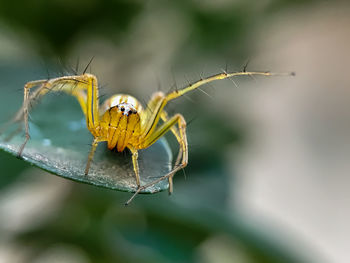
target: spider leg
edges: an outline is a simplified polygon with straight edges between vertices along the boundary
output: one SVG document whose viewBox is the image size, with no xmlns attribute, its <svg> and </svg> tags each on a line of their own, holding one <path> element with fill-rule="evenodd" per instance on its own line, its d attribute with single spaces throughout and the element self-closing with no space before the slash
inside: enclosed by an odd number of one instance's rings
<svg viewBox="0 0 350 263">
<path fill-rule="evenodd" d="M 186 122 L 184 118 L 181 114 L 177 114 L 172 117 L 169 120 L 166 114 L 167 113 L 163 113 L 163 117 L 166 121 L 156 130 L 148 137 L 146 139 L 140 146 L 142 148 L 146 148 L 150 146 L 167 132 L 173 129 L 173 132 L 178 141 L 180 148 L 179 152 L 182 156 L 181 157 L 181 165 L 180 162 L 180 157 L 178 157 L 173 170 L 178 166 L 182 168 L 186 167 L 188 160 L 188 146 L 186 132 Z M 171 194 L 173 190 L 172 178 L 175 172 L 171 172 L 168 176 L 169 180 L 169 193 Z M 177 130 L 174 126 L 178 124 L 179 129 Z"/>
<path fill-rule="evenodd" d="M 171 132 L 173 133 L 177 140 L 179 144 L 180 145 L 181 145 L 181 141 L 182 139 L 180 134 L 179 131 L 175 125 L 171 126 Z M 181 146 L 179 149 L 179 150 L 174 167 L 176 167 L 180 164 L 183 153 L 183 150 Z M 167 112 L 163 110 L 161 114 L 161 119 L 165 122 L 167 122 L 169 119 Z M 170 176 L 169 179 L 169 193 L 170 195 L 173 191 L 173 176 Z"/>
<path fill-rule="evenodd" d="M 171 132 L 173 133 L 176 138 L 179 143 L 180 141 L 180 137 L 181 139 L 179 132 L 179 131 L 176 126 L 172 126 L 171 128 Z M 163 110 L 161 114 L 161 119 L 164 121 L 162 122 L 167 122 L 169 119 L 167 112 Z M 179 163 L 178 159 L 181 158 L 181 154 L 180 157 L 178 155 L 177 160 L 176 162 Z"/>
<path fill-rule="evenodd" d="M 230 78 L 238 76 L 254 76 L 258 75 L 263 76 L 291 76 L 296 75 L 292 72 L 293 73 L 283 73 L 261 72 L 246 72 L 248 71 L 236 72 L 228 73 L 225 71 L 221 72 L 223 73 L 216 74 L 206 78 L 203 78 L 200 80 L 190 84 L 186 87 L 182 89 L 173 91 L 173 92 L 167 94 L 166 97 L 166 101 L 169 101 L 181 96 L 182 96 L 190 91 L 194 90 L 205 84 L 212 82 L 216 80 L 230 79 Z"/>
<path fill-rule="evenodd" d="M 29 130 L 28 118 L 29 114 L 29 107 L 30 103 L 29 96 L 29 90 L 39 85 L 45 85 L 46 81 L 42 80 L 37 80 L 39 81 L 34 81 L 26 83 L 24 87 L 24 96 L 22 108 L 20 109 L 16 115 L 14 120 L 15 122 L 19 121 L 23 118 L 24 118 L 25 132 L 25 140 L 21 146 L 20 147 L 18 153 L 18 157 L 20 157 L 21 156 L 25 146 L 29 139 L 30 139 Z M 33 95 L 33 97 L 37 97 L 35 96 L 40 92 L 39 88 Z"/>
<path fill-rule="evenodd" d="M 184 168 L 181 165 L 177 167 L 173 167 L 175 168 L 167 174 L 161 177 L 156 180 L 138 188 L 137 190 L 129 199 L 124 205 L 126 206 L 130 204 L 135 197 L 143 190 L 156 184 L 168 178 L 180 170 Z"/>
<path fill-rule="evenodd" d="M 0 134 L 2 134 L 10 125 L 14 123 L 18 123 L 24 120 L 24 111 L 26 95 L 25 93 L 22 107 L 20 109 L 10 121 L 8 121 L 3 125 L 2 126 L 0 130 Z M 46 80 L 40 80 L 36 81 L 33 81 L 26 84 L 28 88 L 28 89 L 33 88 L 46 82 Z M 13 132 L 6 137 L 4 141 L 9 141 L 17 134 L 21 131 L 23 127 L 19 124 L 18 128 Z M 36 92 L 32 94 L 31 95 L 28 102 L 29 106 L 28 107 L 30 106 L 32 101 L 36 98 L 37 94 L 37 92 Z"/>
<path fill-rule="evenodd" d="M 160 92 L 155 93 L 148 104 L 148 108 L 152 111 L 146 111 L 145 118 L 143 118 L 142 126 L 141 130 L 144 138 L 146 138 L 153 133 L 160 118 L 164 108 L 168 102 L 202 86 L 203 85 L 217 80 L 221 80 L 230 78 L 238 76 L 253 76 L 257 75 L 266 76 L 272 76 L 277 75 L 281 76 L 286 75 L 294 75 L 294 73 L 282 73 L 260 72 L 251 72 L 243 71 L 241 72 L 237 72 L 229 73 L 225 72 L 213 75 L 209 77 L 204 78 L 189 85 L 182 89 L 176 90 L 167 94 Z"/>
<path fill-rule="evenodd" d="M 99 142 L 106 141 L 106 139 L 97 137 L 95 137 L 92 143 L 90 153 L 89 151 L 88 159 L 86 165 L 84 174 L 87 175 L 88 175 L 91 163 L 97 147 Z"/>
<path fill-rule="evenodd" d="M 130 150 L 132 154 L 132 159 L 133 167 L 136 179 L 137 188 L 139 189 L 140 187 L 140 178 L 139 174 L 138 157 L 138 150 L 134 147 L 130 145 L 128 147 Z"/>
<path fill-rule="evenodd" d="M 152 128 L 153 127 L 155 127 L 159 120 L 159 116 L 161 106 L 163 102 L 165 96 L 163 92 L 157 92 L 152 95 L 152 96 L 146 107 L 142 112 L 141 119 L 141 135 L 142 133 L 145 138 Z"/>
<path fill-rule="evenodd" d="M 147 148 L 155 142 L 167 132 L 173 128 L 174 134 L 178 139 L 180 147 L 181 158 L 178 156 L 176 163 L 173 169 L 166 175 L 161 177 L 156 180 L 138 188 L 134 194 L 124 205 L 128 205 L 135 197 L 141 191 L 151 186 L 152 186 L 165 179 L 169 179 L 169 194 L 171 194 L 173 190 L 173 184 L 172 179 L 175 173 L 181 169 L 187 166 L 188 160 L 188 146 L 186 132 L 186 123 L 184 117 L 180 114 L 175 115 L 168 120 L 167 115 L 163 114 L 163 118 L 167 120 L 145 140 L 139 146 L 140 149 Z M 178 131 L 175 126 L 178 123 Z"/>
<path fill-rule="evenodd" d="M 24 148 L 30 138 L 29 131 L 29 125 L 28 120 L 31 103 L 35 100 L 51 91 L 53 92 L 62 91 L 76 97 L 81 107 L 86 118 L 88 128 L 94 137 L 98 137 L 99 118 L 98 107 L 98 91 L 97 80 L 95 76 L 90 74 L 85 74 L 78 76 L 68 76 L 56 78 L 48 80 L 39 80 L 26 83 L 24 87 L 24 96 L 23 105 L 16 115 L 13 121 L 16 122 L 24 120 L 25 130 L 25 141 L 20 147 L 18 154 L 18 156 L 21 156 Z M 37 87 L 31 94 L 30 95 L 30 90 Z"/>
</svg>

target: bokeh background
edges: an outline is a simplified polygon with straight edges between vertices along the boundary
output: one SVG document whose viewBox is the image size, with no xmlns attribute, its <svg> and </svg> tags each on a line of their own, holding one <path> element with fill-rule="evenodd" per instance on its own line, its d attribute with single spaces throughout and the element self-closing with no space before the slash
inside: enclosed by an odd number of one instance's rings
<svg viewBox="0 0 350 263">
<path fill-rule="evenodd" d="M 154 195 L 139 195 L 129 208 L 123 207 L 123 202 L 131 195 L 73 182 L 51 175 L 5 153 L 0 154 L 0 262 L 245 262 L 349 262 L 350 178 L 350 100 L 349 75 L 350 9 L 346 1 L 270 0 L 257 1 L 235 0 L 142 1 L 102 0 L 2 1 L 0 5 L 0 51 L 1 85 L 10 86 L 21 96 L 23 84 L 30 80 L 62 75 L 79 65 L 80 72 L 93 56 L 90 71 L 99 77 L 105 94 L 126 92 L 146 102 L 154 91 L 181 87 L 204 76 L 220 72 L 224 69 L 239 71 L 248 63 L 248 70 L 295 71 L 296 77 L 238 78 L 234 80 L 238 87 L 228 80 L 216 82 L 204 88 L 207 95 L 197 91 L 170 104 L 169 113 L 181 112 L 189 122 L 188 133 L 190 147 L 189 166 L 175 177 L 175 194 L 169 197 L 165 192 Z M 8 105 L 8 112 L 0 114 L 4 120 L 22 104 L 19 100 L 17 105 Z M 167 136 L 175 153 L 177 146 L 173 138 Z M 1 104 L 6 103 L 6 93 L 0 92 Z"/>
</svg>

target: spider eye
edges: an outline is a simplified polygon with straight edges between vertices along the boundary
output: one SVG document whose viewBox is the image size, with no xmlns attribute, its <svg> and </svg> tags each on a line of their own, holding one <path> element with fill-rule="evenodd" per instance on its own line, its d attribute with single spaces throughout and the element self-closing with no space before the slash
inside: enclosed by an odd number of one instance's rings
<svg viewBox="0 0 350 263">
<path fill-rule="evenodd" d="M 125 108 L 123 107 L 120 109 L 123 113 L 125 110 Z"/>
<path fill-rule="evenodd" d="M 129 110 L 128 114 L 132 114 L 134 112 L 130 110 Z"/>
</svg>

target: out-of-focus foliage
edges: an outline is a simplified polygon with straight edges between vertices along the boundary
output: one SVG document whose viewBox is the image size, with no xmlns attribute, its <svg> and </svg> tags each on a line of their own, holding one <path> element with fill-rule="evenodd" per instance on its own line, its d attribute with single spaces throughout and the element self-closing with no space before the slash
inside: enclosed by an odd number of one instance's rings
<svg viewBox="0 0 350 263">
<path fill-rule="evenodd" d="M 187 21 L 193 30 L 186 44 L 207 52 L 214 53 L 219 51 L 229 55 L 231 49 L 237 49 L 236 56 L 239 54 L 249 34 L 249 28 L 271 14 L 270 12 L 279 11 L 288 7 L 313 2 L 309 0 L 292 1 L 288 0 L 280 0 L 256 2 L 252 1 L 217 1 L 219 2 L 193 0 L 189 1 L 151 1 L 101 0 L 73 1 L 61 0 L 47 1 L 41 0 L 32 2 L 23 0 L 6 1 L 2 0 L 0 4 L 0 20 L 10 25 L 25 36 L 29 35 L 40 53 L 44 54 L 64 57 L 72 44 L 82 36 L 100 36 L 118 42 L 128 34 L 128 28 L 135 18 L 151 3 L 165 9 L 172 9 L 174 13 L 179 13 Z"/>
<path fill-rule="evenodd" d="M 142 9 L 142 3 L 137 1 L 111 0 L 106 0 L 102 1 L 96 0 L 89 0 L 85 1 L 81 0 L 75 1 L 60 0 L 50 1 L 41 0 L 37 1 L 28 1 L 18 0 L 16 1 L 1 1 L 0 6 L 0 14 L 1 20 L 9 24 L 15 28 L 20 32 L 27 33 L 34 39 L 41 52 L 46 54 L 51 50 L 56 54 L 64 54 L 69 48 L 71 43 L 78 38 L 80 34 L 103 35 L 109 35 L 113 32 L 117 32 L 120 37 L 125 33 L 133 17 L 139 13 Z M 113 34 L 114 38 L 117 35 Z"/>
</svg>

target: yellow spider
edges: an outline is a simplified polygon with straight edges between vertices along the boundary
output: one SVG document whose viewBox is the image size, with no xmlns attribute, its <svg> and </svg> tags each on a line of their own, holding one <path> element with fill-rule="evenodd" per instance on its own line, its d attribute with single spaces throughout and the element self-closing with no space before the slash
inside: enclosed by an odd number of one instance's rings
<svg viewBox="0 0 350 263">
<path fill-rule="evenodd" d="M 167 94 L 160 92 L 154 93 L 144 110 L 138 100 L 130 95 L 120 94 L 115 95 L 106 100 L 101 106 L 99 103 L 98 84 L 96 76 L 86 73 L 80 75 L 66 76 L 50 79 L 32 81 L 25 84 L 24 89 L 24 97 L 23 104 L 13 121 L 24 121 L 25 129 L 25 140 L 19 150 L 18 155 L 21 156 L 24 148 L 30 138 L 28 122 L 29 110 L 32 101 L 35 100 L 49 92 L 62 91 L 68 94 L 76 97 L 86 118 L 86 123 L 88 129 L 94 137 L 92 144 L 91 150 L 88 156 L 85 171 L 85 175 L 87 175 L 98 143 L 106 141 L 110 150 L 115 149 L 120 153 L 127 147 L 132 154 L 132 161 L 136 179 L 137 189 L 134 195 L 128 200 L 126 204 L 130 203 L 135 196 L 141 191 L 165 179 L 169 180 L 169 193 L 173 193 L 173 176 L 179 170 L 185 167 L 188 163 L 188 147 L 186 133 L 186 122 L 183 116 L 179 113 L 169 117 L 164 108 L 168 102 L 179 97 L 192 90 L 212 81 L 238 76 L 247 75 L 247 76 L 258 75 L 268 76 L 277 75 L 276 73 L 262 72 L 248 72 L 244 71 L 240 72 L 228 73 L 225 72 L 208 77 L 195 82 L 180 90 L 176 90 Z M 169 173 L 146 185 L 141 186 L 138 163 L 138 151 L 149 147 L 161 137 L 170 130 L 173 133 L 179 144 L 179 152 L 173 168 Z M 164 122 L 160 125 L 158 125 L 160 118 Z"/>
</svg>

